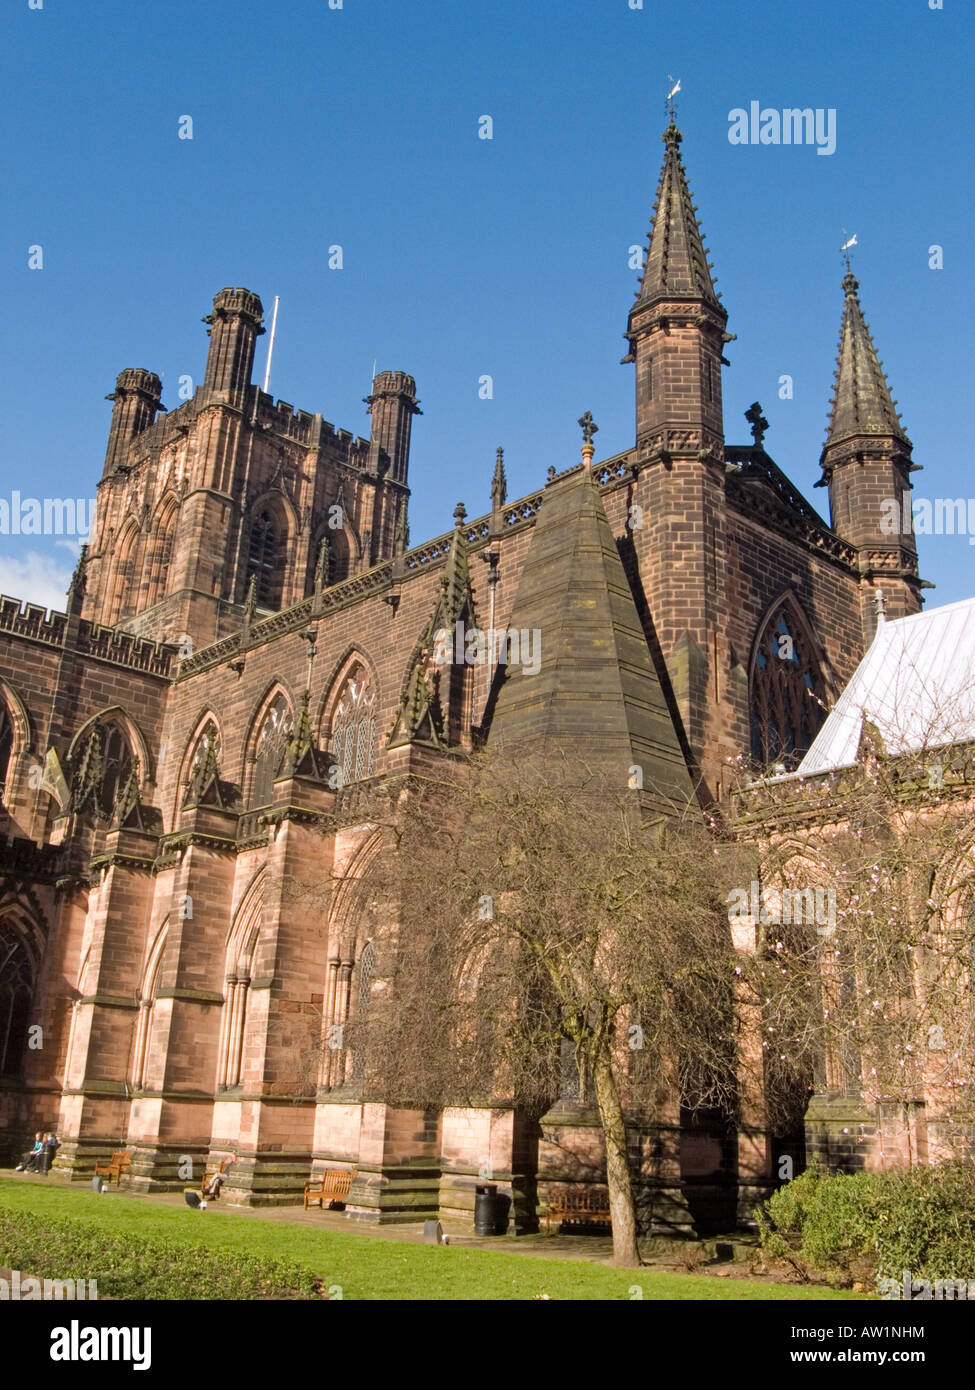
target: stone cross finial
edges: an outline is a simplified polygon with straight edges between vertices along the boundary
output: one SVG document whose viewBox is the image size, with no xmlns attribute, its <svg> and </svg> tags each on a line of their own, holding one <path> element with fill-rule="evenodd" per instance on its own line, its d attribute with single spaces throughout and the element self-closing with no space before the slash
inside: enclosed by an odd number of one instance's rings
<svg viewBox="0 0 975 1390">
<path fill-rule="evenodd" d="M 592 437 L 598 431 L 598 427 L 595 423 L 591 411 L 587 410 L 578 422 L 583 431 L 584 444 L 588 446 L 592 444 Z"/>
<path fill-rule="evenodd" d="M 755 446 L 759 448 L 763 447 L 764 434 L 769 427 L 769 423 L 762 413 L 762 409 L 759 403 L 755 402 L 744 414 L 746 419 L 750 424 Z"/>
</svg>

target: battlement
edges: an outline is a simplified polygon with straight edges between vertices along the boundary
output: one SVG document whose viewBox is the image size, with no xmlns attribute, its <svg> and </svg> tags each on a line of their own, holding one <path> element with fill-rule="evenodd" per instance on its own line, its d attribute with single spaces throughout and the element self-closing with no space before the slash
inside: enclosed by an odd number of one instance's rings
<svg viewBox="0 0 975 1390">
<path fill-rule="evenodd" d="M 66 614 L 8 596 L 0 594 L 0 631 L 54 646 L 62 646 L 68 618 Z"/>
<path fill-rule="evenodd" d="M 291 403 L 281 400 L 275 402 L 270 394 L 257 389 L 254 409 L 259 426 L 272 429 L 276 432 L 301 443 L 310 444 L 315 443 L 314 432 L 316 416 L 303 410 L 295 410 Z"/>
<path fill-rule="evenodd" d="M 170 677 L 177 649 L 171 646 L 136 637 L 129 633 L 80 619 L 71 649 L 79 654 L 161 677 Z M 69 615 L 3 595 L 0 599 L 0 631 L 52 647 L 65 647 L 68 636 Z"/>
</svg>

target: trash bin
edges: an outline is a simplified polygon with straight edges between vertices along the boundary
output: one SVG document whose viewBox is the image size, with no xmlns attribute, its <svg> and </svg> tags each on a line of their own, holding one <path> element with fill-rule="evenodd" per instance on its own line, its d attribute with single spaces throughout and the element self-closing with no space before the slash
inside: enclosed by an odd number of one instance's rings
<svg viewBox="0 0 975 1390">
<path fill-rule="evenodd" d="M 481 1184 L 475 1188 L 474 1227 L 475 1235 L 488 1236 L 506 1234 L 508 1223 L 508 1216 L 511 1198 L 506 1194 L 498 1194 L 497 1184 Z"/>
</svg>

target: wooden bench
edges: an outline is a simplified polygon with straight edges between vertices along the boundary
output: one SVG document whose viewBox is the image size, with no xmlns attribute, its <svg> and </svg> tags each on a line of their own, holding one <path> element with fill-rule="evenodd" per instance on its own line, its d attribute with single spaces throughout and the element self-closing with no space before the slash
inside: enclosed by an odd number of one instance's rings
<svg viewBox="0 0 975 1390">
<path fill-rule="evenodd" d="M 546 1227 L 550 1232 L 553 1219 L 557 1224 L 572 1225 L 611 1224 L 608 1192 L 604 1189 L 596 1189 L 579 1186 L 555 1186 L 549 1188 L 546 1211 Z"/>
<path fill-rule="evenodd" d="M 95 1175 L 107 1176 L 109 1185 L 114 1177 L 118 1186 L 122 1176 L 131 1163 L 131 1154 L 123 1151 L 113 1153 L 111 1160 L 107 1165 L 95 1165 Z"/>
<path fill-rule="evenodd" d="M 307 1182 L 304 1188 L 304 1207 L 306 1211 L 310 1204 L 317 1202 L 324 1211 L 326 1200 L 330 1205 L 337 1201 L 344 1202 L 348 1197 L 352 1182 L 356 1175 L 356 1170 L 325 1170 L 320 1178 Z"/>
<path fill-rule="evenodd" d="M 236 1161 L 236 1156 L 221 1160 L 218 1166 L 213 1166 L 205 1168 L 200 1187 L 201 1196 L 206 1196 L 207 1185 L 213 1178 L 224 1175 Z M 213 1200 L 219 1198 L 219 1187 L 214 1195 Z"/>
</svg>

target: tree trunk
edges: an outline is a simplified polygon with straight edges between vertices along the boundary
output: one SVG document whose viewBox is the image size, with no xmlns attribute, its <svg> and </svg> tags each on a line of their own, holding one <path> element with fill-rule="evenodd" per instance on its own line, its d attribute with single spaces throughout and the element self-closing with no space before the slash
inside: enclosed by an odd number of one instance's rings
<svg viewBox="0 0 975 1390">
<path fill-rule="evenodd" d="M 594 1085 L 605 1145 L 606 1167 L 613 1240 L 613 1265 L 638 1268 L 641 1262 L 637 1241 L 636 1218 L 628 1157 L 625 1124 L 608 1044 L 603 1043 L 591 1059 Z"/>
</svg>

